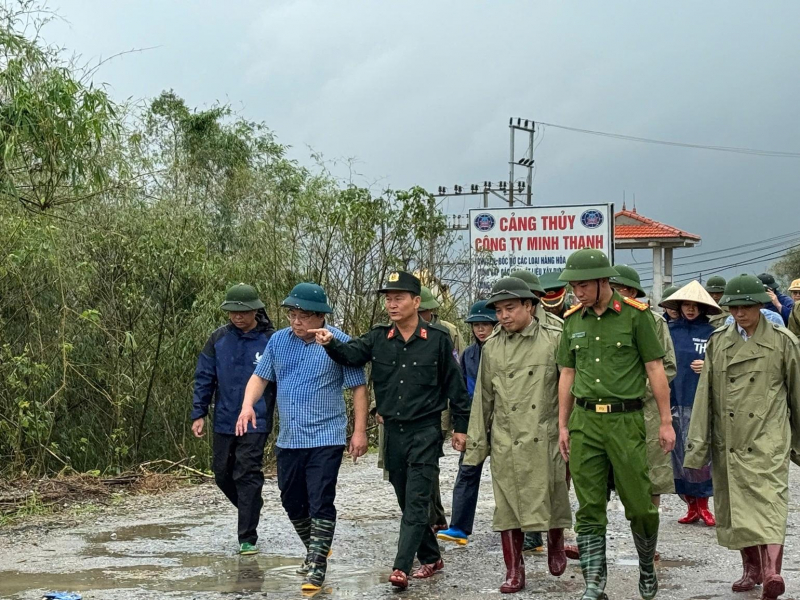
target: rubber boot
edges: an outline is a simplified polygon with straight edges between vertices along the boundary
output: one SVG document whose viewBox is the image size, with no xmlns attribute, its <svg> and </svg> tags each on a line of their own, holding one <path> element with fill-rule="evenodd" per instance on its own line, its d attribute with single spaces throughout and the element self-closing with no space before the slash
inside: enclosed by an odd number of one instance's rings
<svg viewBox="0 0 800 600">
<path fill-rule="evenodd" d="M 641 597 L 645 600 L 651 600 L 656 596 L 658 589 L 658 583 L 655 568 L 654 561 L 657 542 L 657 535 L 647 538 L 639 535 L 633 531 L 633 537 L 639 560 L 639 568 L 640 572 L 639 585 L 639 590 Z"/>
<path fill-rule="evenodd" d="M 743 568 L 743 576 L 732 584 L 732 591 L 737 592 L 744 592 L 753 590 L 756 585 L 760 585 L 763 581 L 760 552 L 758 546 L 751 546 L 740 550 Z"/>
<path fill-rule="evenodd" d="M 504 560 L 507 570 L 506 579 L 500 588 L 500 593 L 517 593 L 525 587 L 525 573 L 523 553 L 523 547 L 524 533 L 519 529 L 501 531 L 501 540 Z"/>
<path fill-rule="evenodd" d="M 601 600 L 607 598 L 604 592 L 607 580 L 606 545 L 605 536 L 591 535 L 578 535 L 577 540 L 580 556 L 580 564 L 586 587 L 580 600 Z"/>
<path fill-rule="evenodd" d="M 565 553 L 564 542 L 564 532 L 562 528 L 549 529 L 547 536 L 548 550 L 548 567 L 551 574 L 555 576 L 559 576 L 563 574 L 567 565 L 567 557 Z"/>
<path fill-rule="evenodd" d="M 763 585 L 762 600 L 775 600 L 785 592 L 785 585 L 784 580 L 780 574 L 782 569 L 783 549 L 783 545 L 775 544 L 763 545 L 759 546 L 761 560 L 761 564 L 763 571 Z"/>
<path fill-rule="evenodd" d="M 302 575 L 307 575 L 311 566 L 309 560 L 309 547 L 311 536 L 311 518 L 305 518 L 291 521 L 294 528 L 304 545 L 306 552 L 305 558 L 300 566 L 296 569 L 296 573 Z"/>
<path fill-rule="evenodd" d="M 327 567 L 327 561 L 334 535 L 336 522 L 324 519 L 312 519 L 311 535 L 311 539 L 309 547 L 309 556 L 311 567 L 306 577 L 301 589 L 305 591 L 315 591 L 321 589 L 325 578 Z"/>
<path fill-rule="evenodd" d="M 712 527 L 716 525 L 715 517 L 711 512 L 708 507 L 709 498 L 705 497 L 705 498 L 695 498 L 695 504 L 698 515 L 702 519 L 706 526 Z"/>
<path fill-rule="evenodd" d="M 696 522 L 700 520 L 700 515 L 697 508 L 697 498 L 687 495 L 685 497 L 688 507 L 686 515 L 678 520 L 678 523 L 683 524 L 691 524 Z"/>
<path fill-rule="evenodd" d="M 525 532 L 524 535 L 523 551 L 526 552 L 530 551 L 539 552 L 543 552 L 543 545 L 542 534 L 539 532 Z"/>
</svg>

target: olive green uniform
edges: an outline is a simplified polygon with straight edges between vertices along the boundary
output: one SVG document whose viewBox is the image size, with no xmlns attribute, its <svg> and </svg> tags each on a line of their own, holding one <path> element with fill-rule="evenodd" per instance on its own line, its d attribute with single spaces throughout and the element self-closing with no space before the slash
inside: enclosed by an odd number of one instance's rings
<svg viewBox="0 0 800 600">
<path fill-rule="evenodd" d="M 786 531 L 789 495 L 789 460 L 798 461 L 800 450 L 800 349 L 797 338 L 785 328 L 773 325 L 762 315 L 753 336 L 746 343 L 734 324 L 716 330 L 708 341 L 704 366 L 697 389 L 689 429 L 684 466 L 699 469 L 711 459 L 716 519 L 716 532 L 720 545 L 732 549 L 769 544 L 783 544 Z"/>
<path fill-rule="evenodd" d="M 649 475 L 652 486 L 652 495 L 658 495 L 675 493 L 674 475 L 670 454 L 665 454 L 661 448 L 659 436 L 660 420 L 660 412 L 648 382 L 643 411 L 645 423 L 648 454 Z M 665 352 L 663 363 L 667 381 L 671 382 L 677 375 L 676 359 L 674 346 L 667 322 L 661 314 L 652 312 L 658 338 Z"/>
<path fill-rule="evenodd" d="M 613 466 L 616 490 L 626 509 L 626 514 L 634 533 L 646 538 L 657 536 L 659 520 L 658 512 L 651 500 L 652 488 L 648 473 L 646 434 L 643 411 L 602 413 L 602 405 L 615 404 L 644 399 L 646 392 L 646 363 L 663 358 L 665 354 L 656 332 L 653 314 L 646 305 L 634 300 L 626 300 L 614 291 L 607 310 L 599 317 L 591 310 L 577 309 L 566 317 L 558 355 L 558 365 L 575 370 L 575 380 L 571 390 L 572 396 L 585 402 L 595 410 L 574 406 L 569 423 L 571 472 L 580 506 L 576 516 L 576 533 L 605 537 L 607 523 L 606 506 L 606 484 L 609 466 Z"/>
<path fill-rule="evenodd" d="M 726 306 L 722 306 L 724 307 L 720 307 L 722 311 L 719 315 L 710 315 L 708 318 L 711 325 L 717 328 L 724 326 L 727 319 L 730 315 L 730 309 Z"/>
<path fill-rule="evenodd" d="M 566 478 L 566 465 L 558 448 L 558 370 L 555 361 L 561 330 L 534 320 L 527 328 L 517 333 L 509 333 L 501 328 L 484 343 L 472 407 L 464 465 L 480 465 L 489 454 L 491 437 L 491 467 L 495 504 L 493 528 L 496 532 L 519 528 L 525 531 L 546 531 L 550 529 L 571 527 L 572 521 Z"/>
<path fill-rule="evenodd" d="M 470 402 L 458 365 L 453 355 L 453 345 L 448 331 L 440 326 L 428 324 L 420 319 L 416 331 L 405 341 L 394 324 L 378 325 L 362 336 L 343 343 L 334 338 L 325 348 L 331 358 L 338 363 L 353 366 L 362 366 L 371 361 L 377 412 L 384 418 L 385 440 L 386 449 L 384 462 L 403 514 L 394 568 L 409 574 L 416 553 L 422 564 L 434 563 L 440 559 L 439 547 L 428 521 L 434 485 L 439 475 L 438 461 L 442 454 L 441 413 L 447 406 L 449 398 L 455 432 L 466 433 L 468 423 Z"/>
<path fill-rule="evenodd" d="M 433 526 L 442 527 L 447 525 L 447 519 L 441 499 L 440 483 L 437 477 L 435 484 L 431 506 L 430 524 Z M 439 319 L 438 315 L 433 314 L 431 324 L 438 325 L 445 328 L 449 332 L 454 348 L 456 359 L 458 361 L 464 349 L 463 339 L 457 327 L 452 323 Z M 449 409 L 442 412 L 441 426 L 443 438 L 447 436 L 452 427 Z"/>
<path fill-rule="evenodd" d="M 787 326 L 788 329 L 797 336 L 800 336 L 800 302 L 796 302 L 790 314 L 789 320 Z"/>
</svg>

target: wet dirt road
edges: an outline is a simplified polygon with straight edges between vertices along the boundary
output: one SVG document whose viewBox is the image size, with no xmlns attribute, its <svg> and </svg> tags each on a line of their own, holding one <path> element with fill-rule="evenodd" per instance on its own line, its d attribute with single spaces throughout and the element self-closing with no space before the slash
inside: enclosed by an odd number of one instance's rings
<svg viewBox="0 0 800 600">
<path fill-rule="evenodd" d="M 236 555 L 236 518 L 234 510 L 213 485 L 197 486 L 157 496 L 132 498 L 65 526 L 58 521 L 0 531 L 0 598 L 39 599 L 44 591 L 61 590 L 81 593 L 84 599 L 203 599 L 300 598 L 300 576 L 293 574 L 302 557 L 302 548 L 281 508 L 275 479 L 266 481 L 259 543 L 261 554 L 249 558 Z M 348 461 L 342 467 L 337 501 L 339 518 L 326 587 L 317 598 L 392 598 L 398 594 L 386 583 L 394 555 L 400 514 L 390 485 L 382 479 L 373 454 L 354 465 Z M 760 588 L 751 593 L 732 594 L 729 584 L 740 575 L 739 554 L 717 547 L 714 531 L 701 525 L 683 526 L 676 524 L 684 506 L 676 496 L 664 497 L 659 548 L 663 559 L 658 567 L 661 599 L 689 599 L 734 598 L 741 600 L 760 599 Z M 401 594 L 407 600 L 450 598 L 502 597 L 498 590 L 504 571 L 499 535 L 491 531 L 492 496 L 488 465 L 485 469 L 474 534 L 467 548 L 443 543 L 445 571 L 430 580 L 412 583 L 408 591 Z M 612 501 L 609 530 L 609 584 L 606 591 L 611 599 L 638 598 L 636 555 L 623 512 Z M 548 575 L 545 554 L 526 555 L 527 589 L 514 597 L 580 598 L 583 586 L 579 565 L 572 561 L 561 579 Z M 797 498 L 792 501 L 784 567 L 788 599 L 797 595 L 800 549 L 796 544 Z M 450 450 L 442 462 L 442 487 L 448 509 L 458 457 Z M 791 480 L 799 481 L 794 466 Z"/>
</svg>

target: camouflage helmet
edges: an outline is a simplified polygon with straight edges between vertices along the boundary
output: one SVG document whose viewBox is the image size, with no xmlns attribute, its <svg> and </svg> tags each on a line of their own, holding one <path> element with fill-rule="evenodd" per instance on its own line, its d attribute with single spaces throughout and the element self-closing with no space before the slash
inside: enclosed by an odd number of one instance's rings
<svg viewBox="0 0 800 600">
<path fill-rule="evenodd" d="M 514 271 L 509 274 L 509 277 L 515 277 L 524 281 L 532 292 L 544 295 L 546 292 L 542 286 L 538 277 L 529 271 L 523 269 Z"/>
<path fill-rule="evenodd" d="M 517 299 L 521 301 L 527 299 L 531 299 L 535 305 L 539 300 L 523 280 L 515 277 L 505 277 L 497 281 L 492 288 L 491 295 L 486 304 L 487 308 L 494 308 L 496 302 Z"/>
<path fill-rule="evenodd" d="M 732 278 L 726 285 L 724 294 L 719 303 L 720 306 L 746 306 L 759 305 L 770 303 L 771 299 L 765 290 L 765 284 L 757 277 L 752 275 L 742 274 L 742 275 Z"/>
<path fill-rule="evenodd" d="M 296 308 L 310 312 L 330 314 L 332 310 L 327 301 L 327 297 L 322 287 L 313 283 L 301 283 L 294 286 L 289 295 L 280 306 L 287 308 Z"/>
<path fill-rule="evenodd" d="M 616 265 L 613 267 L 617 270 L 618 275 L 610 278 L 610 283 L 634 289 L 637 293 L 636 298 L 647 296 L 646 292 L 642 288 L 640 277 L 637 271 L 631 267 L 626 265 Z"/>
<path fill-rule="evenodd" d="M 254 287 L 243 283 L 232 286 L 227 292 L 225 299 L 220 308 L 224 311 L 231 312 L 245 312 L 264 308 L 264 304 L 260 300 L 257 292 Z"/>
<path fill-rule="evenodd" d="M 707 281 L 705 286 L 705 290 L 709 293 L 725 293 L 726 282 L 727 283 L 724 277 L 718 275 L 714 275 L 716 276 L 709 277 Z"/>
<path fill-rule="evenodd" d="M 573 253 L 568 257 L 566 267 L 559 276 L 559 280 L 568 282 L 573 281 L 586 281 L 602 279 L 618 276 L 619 274 L 611 265 L 609 260 L 605 253 L 598 249 L 584 248 Z"/>
<path fill-rule="evenodd" d="M 421 299 L 419 307 L 419 311 L 432 310 L 440 307 L 440 303 L 436 300 L 431 291 L 429 287 L 425 286 L 421 286 L 420 291 L 420 295 Z"/>
<path fill-rule="evenodd" d="M 465 320 L 466 323 L 497 323 L 498 321 L 495 311 L 492 309 L 487 307 L 487 300 L 479 300 L 472 305 L 469 311 L 469 315 Z"/>
</svg>

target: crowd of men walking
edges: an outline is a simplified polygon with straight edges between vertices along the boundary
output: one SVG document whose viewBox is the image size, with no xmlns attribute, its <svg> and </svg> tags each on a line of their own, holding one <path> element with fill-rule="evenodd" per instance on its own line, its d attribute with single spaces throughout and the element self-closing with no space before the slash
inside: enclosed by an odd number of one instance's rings
<svg viewBox="0 0 800 600">
<path fill-rule="evenodd" d="M 229 289 L 222 307 L 231 320 L 212 334 L 198 359 L 192 415 L 194 435 L 202 436 L 209 407 L 214 403 L 213 464 L 217 485 L 238 510 L 239 553 L 256 554 L 264 449 L 278 405 L 277 470 L 283 508 L 307 551 L 298 569 L 304 591 L 315 592 L 323 587 L 336 526 L 336 483 L 345 448 L 355 460 L 367 452 L 367 423 L 370 410 L 364 367 L 370 362 L 375 418 L 381 425 L 381 459 L 402 512 L 397 550 L 389 583 L 406 590 L 410 578 L 428 579 L 444 568 L 438 541 L 467 545 L 472 532 L 483 465 L 489 456 L 495 505 L 492 527 L 500 536 L 506 571 L 500 592 L 513 593 L 525 588 L 524 549 L 547 549 L 548 570 L 556 577 L 564 573 L 568 558 L 579 560 L 585 583 L 582 600 L 604 599 L 608 572 L 606 557 L 607 504 L 614 489 L 625 508 L 639 560 L 639 594 L 646 600 L 656 596 L 660 495 L 678 493 L 688 508 L 679 523 L 715 526 L 720 545 L 740 552 L 744 573 L 731 587 L 736 592 L 762 587 L 762 599 L 775 599 L 785 592 L 781 571 L 788 510 L 788 462 L 800 462 L 800 279 L 789 286 L 793 299 L 782 294 L 771 275 L 711 279 L 665 290 L 659 313 L 638 299 L 647 295 L 634 268 L 612 264 L 600 250 L 586 249 L 572 253 L 563 272 L 539 277 L 520 270 L 496 282 L 489 297 L 473 304 L 466 319 L 473 341 L 466 349 L 456 326 L 438 319 L 436 298 L 412 273 L 392 272 L 380 287 L 389 321 L 353 339 L 326 320 L 333 311 L 321 286 L 299 283 L 284 301 L 290 327 L 275 331 L 253 286 L 240 284 Z M 439 491 L 439 462 L 448 433 L 453 448 L 461 453 L 448 526 Z M 565 545 L 564 530 L 573 527 L 569 487 L 574 485 L 579 507 L 575 515 L 576 546 Z M 352 390 L 354 416 L 350 443 L 344 389 Z M 577 303 L 569 307 L 568 285 Z M 716 516 L 708 508 L 713 495 Z"/>
</svg>

